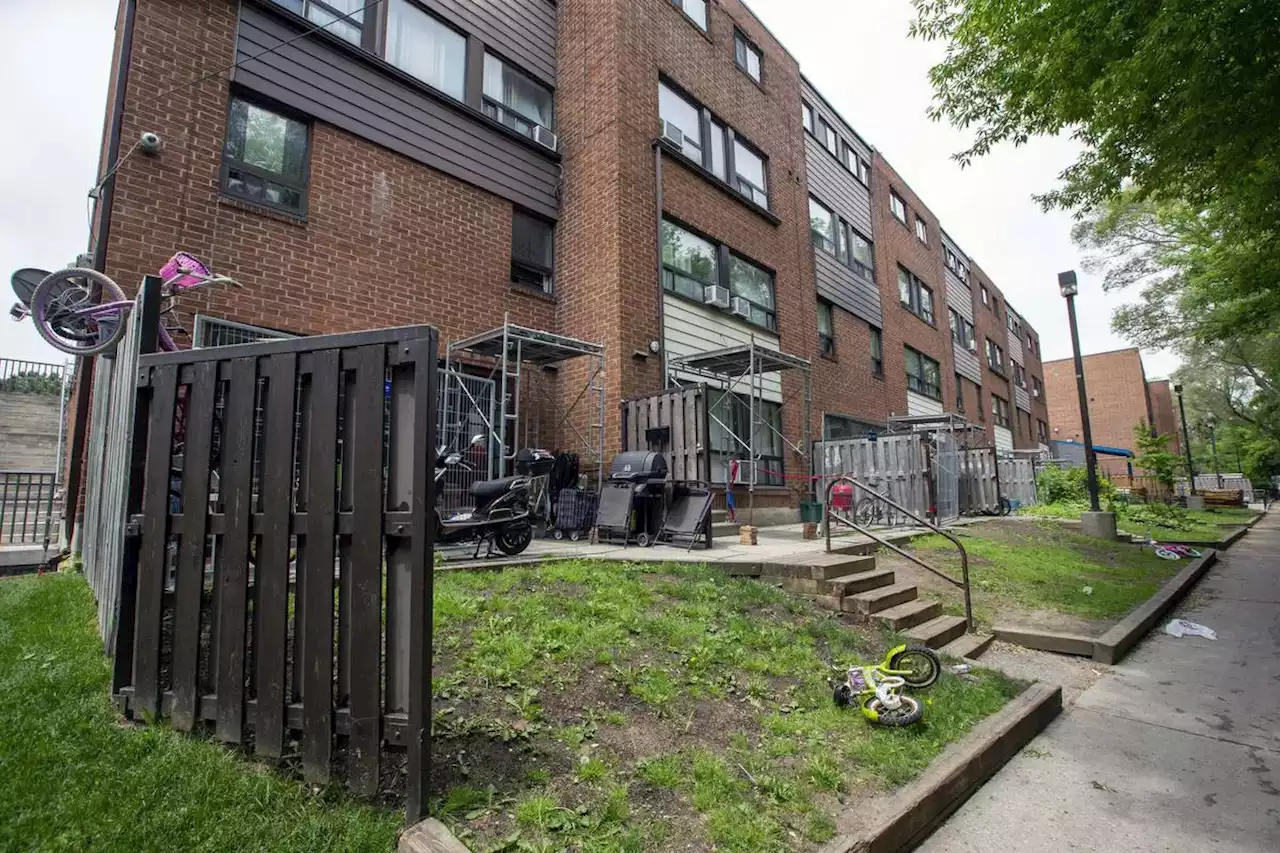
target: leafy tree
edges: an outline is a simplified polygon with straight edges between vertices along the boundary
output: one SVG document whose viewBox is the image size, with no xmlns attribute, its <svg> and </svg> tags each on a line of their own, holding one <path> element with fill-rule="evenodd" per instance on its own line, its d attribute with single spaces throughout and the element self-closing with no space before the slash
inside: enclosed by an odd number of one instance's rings
<svg viewBox="0 0 1280 853">
<path fill-rule="evenodd" d="M 59 377 L 32 371 L 28 371 L 15 374 L 0 381 L 0 392 L 34 394 L 56 396 L 62 391 L 62 381 Z"/>
<path fill-rule="evenodd" d="M 1178 456 L 1169 451 L 1168 447 L 1173 437 L 1169 434 L 1158 435 L 1153 427 L 1148 425 L 1144 418 L 1134 429 L 1135 443 L 1138 450 L 1134 461 L 1146 474 L 1157 482 L 1168 493 L 1172 492 L 1178 472 L 1183 467 Z"/>
</svg>

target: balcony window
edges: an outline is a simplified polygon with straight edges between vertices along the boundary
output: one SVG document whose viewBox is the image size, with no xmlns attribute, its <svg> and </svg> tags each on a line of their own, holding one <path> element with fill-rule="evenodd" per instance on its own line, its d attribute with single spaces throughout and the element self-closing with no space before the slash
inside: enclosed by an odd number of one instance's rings
<svg viewBox="0 0 1280 853">
<path fill-rule="evenodd" d="M 466 71 L 466 38 L 407 0 L 387 0 L 386 58 L 388 62 L 436 89 L 458 100 L 464 99 Z"/>
<path fill-rule="evenodd" d="M 551 91 L 505 63 L 493 55 L 486 53 L 484 59 L 483 88 L 483 108 L 485 113 L 526 136 L 533 137 L 535 127 L 539 126 L 554 131 L 554 97 Z"/>
</svg>

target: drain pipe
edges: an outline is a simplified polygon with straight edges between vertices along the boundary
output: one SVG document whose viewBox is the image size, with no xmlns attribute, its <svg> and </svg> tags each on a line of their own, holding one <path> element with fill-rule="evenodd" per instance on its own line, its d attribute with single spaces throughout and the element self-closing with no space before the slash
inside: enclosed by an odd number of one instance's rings
<svg viewBox="0 0 1280 853">
<path fill-rule="evenodd" d="M 661 371 L 661 388 L 666 389 L 669 384 L 668 357 L 664 329 L 665 320 L 662 249 L 663 233 L 663 210 L 664 202 L 662 145 L 656 139 L 653 144 L 655 159 L 656 216 L 656 264 L 657 306 L 656 310 L 657 326 L 657 339 L 660 344 L 659 358 Z"/>
</svg>

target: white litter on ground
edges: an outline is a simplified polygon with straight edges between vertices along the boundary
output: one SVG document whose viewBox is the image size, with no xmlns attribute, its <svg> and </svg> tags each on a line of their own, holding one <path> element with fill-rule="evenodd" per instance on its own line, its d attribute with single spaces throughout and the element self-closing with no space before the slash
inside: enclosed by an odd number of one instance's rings
<svg viewBox="0 0 1280 853">
<path fill-rule="evenodd" d="M 1186 636 L 1197 636 L 1216 641 L 1217 636 L 1215 631 L 1203 625 L 1182 619 L 1174 619 L 1165 626 L 1164 631 L 1169 635 L 1180 638 Z"/>
</svg>

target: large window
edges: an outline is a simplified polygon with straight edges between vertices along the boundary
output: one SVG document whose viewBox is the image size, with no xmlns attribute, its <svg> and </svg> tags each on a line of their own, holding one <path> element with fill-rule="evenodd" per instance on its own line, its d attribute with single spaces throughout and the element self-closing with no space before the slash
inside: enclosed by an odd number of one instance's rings
<svg viewBox="0 0 1280 853">
<path fill-rule="evenodd" d="M 874 278 L 874 251 L 872 243 L 855 230 L 845 221 L 835 215 L 825 204 L 810 196 L 810 216 L 811 232 L 814 245 L 868 278 Z"/>
<path fill-rule="evenodd" d="M 387 61 L 436 89 L 459 100 L 465 97 L 466 59 L 466 40 L 464 36 L 430 15 L 408 0 L 388 0 L 387 12 L 386 57 Z"/>
<path fill-rule="evenodd" d="M 933 296 L 933 291 L 917 277 L 904 268 L 899 267 L 898 274 L 900 300 L 903 306 L 931 325 L 935 323 Z"/>
<path fill-rule="evenodd" d="M 910 347 L 904 347 L 908 390 L 940 401 L 942 397 L 939 362 Z"/>
<path fill-rule="evenodd" d="M 832 304 L 819 299 L 817 309 L 820 352 L 824 357 L 835 358 L 835 353 L 834 321 Z"/>
<path fill-rule="evenodd" d="M 708 26 L 708 4 L 707 0 L 672 0 L 673 5 L 680 9 L 700 28 L 705 31 Z"/>
<path fill-rule="evenodd" d="M 1021 339 L 1021 324 L 1019 318 L 1012 310 L 1008 310 L 1006 317 L 1008 329 L 1015 339 Z"/>
<path fill-rule="evenodd" d="M 986 350 L 988 362 L 990 369 L 999 374 L 1004 375 L 1005 371 L 1004 362 L 1004 350 L 991 339 L 987 337 L 986 342 Z"/>
<path fill-rule="evenodd" d="M 309 132 L 306 124 L 264 108 L 238 97 L 233 97 L 230 104 L 227 132 L 221 172 L 221 189 L 228 195 L 297 215 L 306 213 L 307 167 Z"/>
<path fill-rule="evenodd" d="M 781 486 L 785 484 L 781 414 L 781 407 L 778 403 L 757 398 L 755 402 L 757 423 L 752 423 L 749 396 L 741 394 L 716 394 L 710 408 L 711 419 L 709 440 L 712 482 L 723 483 L 727 481 L 731 459 L 742 460 L 739 476 L 739 482 L 750 482 L 750 466 L 747 461 L 748 451 L 743 445 L 749 443 L 749 435 L 754 431 L 754 448 L 758 458 L 757 483 L 761 485 Z"/>
<path fill-rule="evenodd" d="M 281 5 L 305 17 L 312 22 L 325 27 L 327 31 L 357 45 L 365 44 L 366 30 L 373 30 L 365 27 L 365 15 L 372 10 L 366 9 L 366 0 L 275 0 Z"/>
<path fill-rule="evenodd" d="M 992 400 L 992 411 L 995 424 L 1002 427 L 1009 428 L 1011 423 L 1009 402 L 993 393 L 991 396 Z"/>
<path fill-rule="evenodd" d="M 735 30 L 735 63 L 756 82 L 762 82 L 762 68 L 763 56 L 759 47 L 752 42 L 740 30 Z"/>
<path fill-rule="evenodd" d="M 883 343 L 881 330 L 872 326 L 870 329 L 870 346 L 872 366 L 872 373 L 877 376 L 883 376 Z"/>
<path fill-rule="evenodd" d="M 540 126 L 549 130 L 554 130 L 554 100 L 552 92 L 496 57 L 486 52 L 484 59 L 483 90 L 483 108 L 485 113 L 523 134 L 532 137 L 536 127 Z"/>
<path fill-rule="evenodd" d="M 946 267 L 951 270 L 963 281 L 967 281 L 968 275 L 967 270 L 959 256 L 948 247 L 944 246 L 944 255 Z"/>
<path fill-rule="evenodd" d="M 949 309 L 949 319 L 951 335 L 956 346 L 971 352 L 976 352 L 976 343 L 974 326 L 954 309 Z"/>
<path fill-rule="evenodd" d="M 519 211 L 513 211 L 511 278 L 513 282 L 527 286 L 549 295 L 554 292 L 554 230 L 551 224 Z"/>
<path fill-rule="evenodd" d="M 734 139 L 734 164 L 737 190 L 756 204 L 764 208 L 768 208 L 768 198 L 764 158 L 744 145 L 740 140 Z"/>
<path fill-rule="evenodd" d="M 907 208 L 903 199 L 891 190 L 890 195 L 890 209 L 895 218 L 896 218 L 905 225 L 907 222 Z"/>
<path fill-rule="evenodd" d="M 811 196 L 809 201 L 812 238 L 815 246 L 830 254 L 835 255 L 837 247 L 836 240 L 838 221 L 833 212 Z"/>
<path fill-rule="evenodd" d="M 713 116 L 704 107 L 666 83 L 659 82 L 659 107 L 661 119 L 679 130 L 684 139 L 680 151 L 683 156 L 712 173 L 754 204 L 767 210 L 769 205 L 767 165 L 766 159 L 745 140 Z"/>
<path fill-rule="evenodd" d="M 775 281 L 773 273 L 733 253 L 726 248 L 692 233 L 675 223 L 664 220 L 662 253 L 664 288 L 705 305 L 707 286 L 718 285 L 726 288 L 735 301 L 731 303 L 731 309 L 744 309 L 741 319 L 771 331 L 777 332 Z"/>
</svg>

